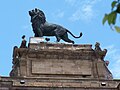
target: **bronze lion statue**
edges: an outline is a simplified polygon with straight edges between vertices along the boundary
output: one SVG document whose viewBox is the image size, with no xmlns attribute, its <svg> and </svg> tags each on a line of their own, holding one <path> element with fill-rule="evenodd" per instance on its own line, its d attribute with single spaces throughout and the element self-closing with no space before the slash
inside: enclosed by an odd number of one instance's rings
<svg viewBox="0 0 120 90">
<path fill-rule="evenodd" d="M 68 36 L 68 32 L 70 34 L 75 38 L 80 38 L 82 35 L 82 31 L 78 37 L 74 36 L 70 31 L 63 27 L 59 25 L 55 24 L 48 23 L 46 20 L 46 18 L 43 12 L 40 10 L 36 8 L 34 9 L 36 10 L 33 10 L 29 11 L 29 15 L 31 16 L 31 20 L 33 29 L 34 34 L 35 32 L 35 37 L 51 36 L 55 36 L 57 40 L 55 41 L 59 42 L 61 39 L 65 41 L 66 42 L 75 44 L 74 43 L 74 41 L 69 39 Z"/>
</svg>

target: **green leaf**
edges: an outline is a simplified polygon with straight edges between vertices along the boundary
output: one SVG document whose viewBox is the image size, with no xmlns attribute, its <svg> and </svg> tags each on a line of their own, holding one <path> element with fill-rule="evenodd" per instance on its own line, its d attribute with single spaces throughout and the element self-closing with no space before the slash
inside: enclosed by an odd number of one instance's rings
<svg viewBox="0 0 120 90">
<path fill-rule="evenodd" d="M 112 9 L 113 11 L 113 9 L 118 2 L 117 1 L 113 1 L 111 5 Z"/>
<path fill-rule="evenodd" d="M 117 14 L 118 13 L 114 12 L 112 23 L 114 25 L 116 22 Z"/>
<path fill-rule="evenodd" d="M 119 13 L 120 13 L 120 2 L 117 6 L 116 12 Z"/>
<path fill-rule="evenodd" d="M 106 13 L 102 21 L 103 26 L 104 24 L 108 19 L 108 15 Z"/>
<path fill-rule="evenodd" d="M 108 18 L 108 23 L 109 25 L 113 24 L 114 25 L 116 23 L 117 13 L 118 12 L 114 11 L 109 14 L 108 15 L 107 20 Z"/>
<path fill-rule="evenodd" d="M 115 25 L 115 29 L 119 34 L 120 32 L 120 27 L 116 26 Z"/>
</svg>

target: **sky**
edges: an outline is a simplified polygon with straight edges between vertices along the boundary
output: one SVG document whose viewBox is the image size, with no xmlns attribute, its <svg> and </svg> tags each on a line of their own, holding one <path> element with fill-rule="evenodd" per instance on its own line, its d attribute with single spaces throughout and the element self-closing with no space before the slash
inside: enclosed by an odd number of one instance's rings
<svg viewBox="0 0 120 90">
<path fill-rule="evenodd" d="M 102 20 L 104 16 L 105 13 L 109 13 L 111 9 L 111 2 L 114 0 L 1 0 L 0 6 L 0 10 L 1 14 L 0 15 L 0 39 L 1 43 L 0 48 L 0 76 L 9 76 L 9 72 L 11 71 L 12 67 L 12 57 L 13 49 L 14 45 L 19 47 L 21 43 L 21 39 L 22 35 L 26 35 L 26 39 L 29 43 L 29 37 L 33 37 L 34 35 L 33 31 L 32 30 L 29 13 L 27 12 L 35 8 L 38 8 L 44 12 L 46 16 L 48 22 L 58 24 L 66 28 L 71 31 L 75 36 L 79 35 L 79 31 L 80 32 L 84 33 L 81 39 L 76 39 L 70 36 L 68 37 L 75 41 L 76 44 L 93 44 L 92 48 L 94 49 L 94 46 L 96 42 L 100 42 L 102 50 L 106 48 L 108 51 L 105 60 L 109 60 L 110 63 L 108 67 L 112 73 L 114 78 L 116 79 L 120 79 L 120 43 L 119 45 L 120 39 L 120 34 L 115 31 L 111 30 L 107 23 L 104 25 L 102 25 Z M 52 41 L 50 42 L 54 42 L 56 39 L 55 37 L 51 37 Z"/>
</svg>

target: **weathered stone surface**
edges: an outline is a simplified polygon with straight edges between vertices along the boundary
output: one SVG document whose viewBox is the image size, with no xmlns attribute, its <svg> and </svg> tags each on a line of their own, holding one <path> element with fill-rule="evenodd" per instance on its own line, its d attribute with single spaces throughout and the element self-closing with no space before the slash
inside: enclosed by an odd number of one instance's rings
<svg viewBox="0 0 120 90">
<path fill-rule="evenodd" d="M 79 61 L 81 60 L 72 60 L 74 61 L 70 60 L 64 60 L 66 59 L 62 60 L 64 59 L 59 60 L 55 59 L 54 60 L 52 59 L 47 60 L 41 59 L 42 60 L 38 60 L 36 61 L 32 60 L 32 73 L 35 74 L 65 74 L 80 75 L 91 75 L 91 70 L 92 72 L 91 68 L 92 66 L 92 62 L 88 62 L 85 60 Z"/>
<path fill-rule="evenodd" d="M 92 45 L 87 44 L 83 45 L 62 44 L 59 44 L 42 42 L 40 43 L 29 43 L 29 47 L 26 49 L 21 49 L 23 48 L 17 49 L 18 53 L 17 62 L 18 60 L 19 65 L 16 64 L 18 63 L 15 63 L 13 67 L 12 73 L 13 75 L 11 76 L 16 76 L 39 77 L 45 77 L 43 76 L 52 77 L 56 76 L 59 77 L 67 77 L 92 78 L 111 79 L 112 79 L 112 75 L 108 69 L 107 68 L 103 60 L 99 58 L 98 59 L 95 52 L 92 48 Z M 15 61 L 16 58 L 12 59 Z M 17 67 L 14 67 L 14 66 L 18 66 Z M 18 73 L 18 75 L 17 76 L 16 74 Z M 111 74 L 111 77 L 108 76 L 110 76 Z M 18 69 L 15 69 L 16 68 Z M 15 74 L 14 73 L 15 71 Z"/>
<path fill-rule="evenodd" d="M 40 90 L 64 90 L 62 89 L 67 90 L 119 90 L 120 87 L 119 82 L 120 84 L 120 80 L 107 80 L 99 79 L 101 80 L 93 79 L 82 79 L 68 78 L 70 79 L 63 78 L 59 79 L 61 78 L 46 78 L 48 77 L 44 78 L 39 78 L 33 77 L 35 78 L 29 77 L 17 77 L 13 78 L 3 77 L 2 78 L 0 81 L 0 90 L 19 90 L 17 89 L 22 90 L 37 90 L 35 89 Z M 105 86 L 100 85 L 103 83 L 105 83 Z M 24 81 L 24 83 L 21 83 L 21 81 Z"/>
<path fill-rule="evenodd" d="M 29 48 L 37 50 L 42 49 L 56 49 L 54 50 L 59 49 L 72 50 L 77 50 L 84 49 L 82 50 L 87 49 L 92 49 L 92 45 L 88 44 L 84 45 L 76 45 L 78 44 L 74 45 L 75 44 L 71 45 L 73 44 L 68 44 L 60 43 L 62 44 L 51 43 L 41 42 L 37 44 L 33 43 L 31 43 L 29 44 Z"/>
<path fill-rule="evenodd" d="M 13 68 L 10 74 L 11 77 L 1 77 L 0 80 L 0 90 L 119 90 L 120 88 L 120 80 L 113 80 L 111 72 L 110 72 L 105 63 L 103 59 L 105 58 L 101 58 L 100 54 L 96 54 L 96 52 L 92 49 L 92 45 L 87 44 L 83 45 L 62 44 L 61 44 L 41 42 L 39 43 L 29 43 L 29 47 L 27 48 L 17 48 L 15 49 L 15 53 L 13 59 Z"/>
</svg>

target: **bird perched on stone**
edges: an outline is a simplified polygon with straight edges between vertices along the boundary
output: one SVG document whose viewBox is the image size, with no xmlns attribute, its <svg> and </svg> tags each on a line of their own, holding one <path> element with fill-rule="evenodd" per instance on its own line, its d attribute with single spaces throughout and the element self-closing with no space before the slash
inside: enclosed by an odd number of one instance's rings
<svg viewBox="0 0 120 90">
<path fill-rule="evenodd" d="M 22 38 L 23 39 L 21 43 L 20 48 L 27 48 L 26 44 L 27 42 L 25 39 L 25 35 L 23 35 Z"/>
<path fill-rule="evenodd" d="M 25 39 L 25 35 L 24 36 L 23 34 L 22 39 Z"/>
<path fill-rule="evenodd" d="M 45 38 L 45 39 L 47 42 L 50 41 L 50 38 Z"/>
</svg>

